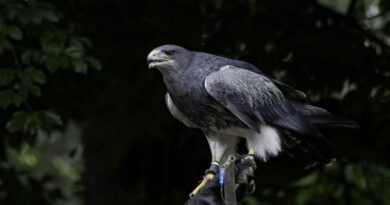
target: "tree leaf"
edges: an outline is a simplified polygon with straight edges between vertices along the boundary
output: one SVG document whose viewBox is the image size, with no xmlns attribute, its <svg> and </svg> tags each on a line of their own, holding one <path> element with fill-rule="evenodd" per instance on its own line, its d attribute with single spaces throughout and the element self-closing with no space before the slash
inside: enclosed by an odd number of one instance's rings
<svg viewBox="0 0 390 205">
<path fill-rule="evenodd" d="M 12 104 L 13 104 L 13 97 L 14 93 L 10 90 L 3 90 L 5 91 L 0 91 L 0 107 L 3 109 L 5 109 Z"/>
<path fill-rule="evenodd" d="M 12 116 L 8 123 L 7 122 L 6 128 L 12 133 L 18 132 L 19 131 L 23 131 L 33 133 L 35 133 L 43 127 L 50 129 L 52 126 L 57 125 L 61 125 L 62 123 L 61 117 L 55 113 L 51 111 L 38 111 L 32 112 L 16 111 Z"/>
<path fill-rule="evenodd" d="M 77 40 L 82 43 L 88 48 L 92 48 L 93 44 L 92 44 L 91 40 L 85 37 L 79 37 Z"/>
<path fill-rule="evenodd" d="M 22 129 L 25 127 L 27 123 L 28 113 L 20 111 L 18 111 L 14 113 L 9 121 L 6 125 L 6 128 L 12 133 L 13 133 Z"/>
<path fill-rule="evenodd" d="M 14 106 L 15 105 L 17 107 L 19 107 L 22 102 L 26 100 L 28 96 L 27 92 L 23 91 L 18 91 L 20 92 L 13 92 L 12 101 Z"/>
<path fill-rule="evenodd" d="M 7 28 L 8 35 L 13 39 L 16 40 L 22 40 L 23 36 L 23 35 L 22 31 L 17 27 L 15 26 L 11 26 Z"/>
<path fill-rule="evenodd" d="M 35 69 L 31 67 L 29 68 L 25 71 L 27 75 L 29 75 L 30 78 L 31 76 L 32 81 L 36 83 L 43 84 L 46 82 L 46 76 L 41 70 Z"/>
<path fill-rule="evenodd" d="M 46 11 L 45 13 L 45 17 L 48 21 L 53 22 L 58 22 L 59 20 L 59 16 L 53 11 Z"/>
<path fill-rule="evenodd" d="M 73 45 L 69 47 L 65 50 L 65 52 L 69 57 L 74 58 L 81 58 L 83 56 L 84 52 L 84 48 L 81 46 L 77 45 Z"/>
<path fill-rule="evenodd" d="M 100 70 L 102 69 L 102 65 L 101 65 L 100 61 L 95 58 L 91 57 L 90 57 L 86 59 L 88 60 L 87 61 L 91 66 L 92 67 L 96 69 L 96 70 Z"/>
<path fill-rule="evenodd" d="M 74 61 L 73 63 L 75 71 L 79 73 L 86 74 L 87 72 L 88 66 L 85 62 L 80 60 L 81 61 Z"/>
<path fill-rule="evenodd" d="M 26 50 L 28 51 L 23 52 L 21 58 L 22 63 L 25 64 L 30 64 L 33 54 L 31 50 Z"/>
<path fill-rule="evenodd" d="M 40 87 L 33 85 L 34 86 L 30 86 L 29 89 L 30 93 L 35 96 L 40 97 L 41 95 L 41 91 Z"/>
<path fill-rule="evenodd" d="M 52 42 L 50 43 L 45 43 L 43 46 L 43 50 L 49 54 L 57 56 L 60 55 L 63 50 L 63 46 L 59 43 Z"/>
<path fill-rule="evenodd" d="M 14 81 L 15 77 L 15 71 L 12 69 L 0 69 L 0 85 L 5 86 L 3 85 L 8 85 Z"/>
<path fill-rule="evenodd" d="M 12 44 L 8 41 L 10 40 L 4 39 L 3 38 L 0 42 L 0 48 L 4 49 L 9 50 L 12 48 Z"/>
<path fill-rule="evenodd" d="M 44 122 L 45 126 L 62 125 L 62 120 L 60 116 L 52 111 L 45 111 L 41 113 L 42 121 Z"/>
</svg>

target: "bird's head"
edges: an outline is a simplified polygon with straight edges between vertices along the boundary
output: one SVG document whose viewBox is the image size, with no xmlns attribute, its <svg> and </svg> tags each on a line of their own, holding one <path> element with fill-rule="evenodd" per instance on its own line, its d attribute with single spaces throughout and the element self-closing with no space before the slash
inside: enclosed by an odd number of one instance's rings
<svg viewBox="0 0 390 205">
<path fill-rule="evenodd" d="M 161 73 L 170 72 L 178 72 L 181 70 L 185 69 L 188 65 L 191 59 L 191 51 L 188 50 L 179 46 L 173 45 L 165 45 L 158 47 L 151 51 L 147 57 L 147 61 L 149 69 L 150 68 L 155 68 L 159 69 Z"/>
</svg>

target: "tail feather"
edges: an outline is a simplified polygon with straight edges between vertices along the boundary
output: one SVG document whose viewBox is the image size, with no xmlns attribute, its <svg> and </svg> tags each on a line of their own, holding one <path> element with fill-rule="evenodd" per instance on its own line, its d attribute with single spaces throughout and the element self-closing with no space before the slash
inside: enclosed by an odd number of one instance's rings
<svg viewBox="0 0 390 205">
<path fill-rule="evenodd" d="M 344 128 L 355 129 L 359 128 L 359 124 L 354 121 L 344 118 L 331 114 L 327 114 L 329 115 L 321 115 L 309 116 L 307 117 L 310 122 L 315 126 L 317 127 L 332 128 L 332 127 L 339 128 Z"/>
<path fill-rule="evenodd" d="M 326 165 L 335 161 L 336 155 L 336 150 L 330 142 L 317 131 L 317 134 L 310 135 L 306 135 L 302 133 L 294 132 L 294 130 L 281 130 L 283 146 L 284 150 L 287 154 L 306 167 L 311 167 L 317 164 L 322 164 Z M 310 124 L 317 128 L 357 128 L 359 127 L 357 123 L 353 121 L 333 114 L 324 109 L 311 105 L 299 103 L 292 103 L 293 106 L 304 119 L 310 122 Z"/>
<path fill-rule="evenodd" d="M 315 137 L 311 136 L 304 136 L 300 135 L 298 136 L 290 132 L 283 132 L 283 137 L 282 139 L 284 151 L 293 158 L 299 163 L 308 168 L 316 165 L 317 164 L 322 164 L 326 165 L 332 163 L 335 159 L 335 150 L 331 144 L 323 137 L 319 135 Z"/>
<path fill-rule="evenodd" d="M 307 118 L 313 125 L 317 127 L 330 128 L 334 127 L 335 128 L 344 128 L 355 129 L 359 128 L 359 126 L 356 122 L 349 119 L 337 116 L 333 114 L 322 108 L 306 104 L 300 104 L 296 103 L 292 105 L 296 108 L 296 110 Z"/>
<path fill-rule="evenodd" d="M 292 158 L 297 162 L 304 167 L 310 167 L 314 166 L 318 163 L 317 162 L 309 152 L 307 148 L 306 148 L 302 145 L 298 145 L 301 143 L 299 142 L 293 141 L 290 137 L 284 136 L 282 141 L 283 145 L 284 151 L 288 156 Z"/>
</svg>

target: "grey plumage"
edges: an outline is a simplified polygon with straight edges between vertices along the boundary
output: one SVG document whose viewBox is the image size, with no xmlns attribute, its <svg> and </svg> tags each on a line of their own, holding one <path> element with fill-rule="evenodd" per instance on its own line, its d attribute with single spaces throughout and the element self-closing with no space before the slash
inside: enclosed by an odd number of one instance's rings
<svg viewBox="0 0 390 205">
<path fill-rule="evenodd" d="M 208 139 L 214 160 L 223 160 L 229 154 L 233 153 L 237 137 L 247 138 L 248 147 L 255 149 L 256 156 L 265 160 L 270 156 L 277 155 L 283 146 L 286 152 L 299 157 L 306 164 L 312 164 L 316 162 L 329 163 L 333 158 L 330 145 L 321 135 L 315 126 L 330 127 L 357 127 L 355 122 L 338 117 L 321 108 L 313 106 L 307 104 L 307 98 L 305 94 L 287 85 L 272 79 L 267 76 L 251 64 L 206 53 L 190 51 L 174 45 L 167 45 L 155 49 L 148 56 L 149 67 L 156 68 L 162 73 L 167 89 L 166 102 L 171 114 L 189 127 L 200 129 L 204 132 Z"/>
<path fill-rule="evenodd" d="M 205 80 L 205 86 L 207 93 L 224 106 L 246 125 L 252 129 L 259 132 L 259 123 L 266 123 L 260 113 L 262 109 L 269 108 L 273 109 L 272 107 L 281 104 L 283 100 L 283 95 L 269 79 L 259 74 L 254 73 L 250 71 L 238 68 L 230 65 L 226 65 L 221 67 L 219 71 L 209 74 Z"/>
</svg>

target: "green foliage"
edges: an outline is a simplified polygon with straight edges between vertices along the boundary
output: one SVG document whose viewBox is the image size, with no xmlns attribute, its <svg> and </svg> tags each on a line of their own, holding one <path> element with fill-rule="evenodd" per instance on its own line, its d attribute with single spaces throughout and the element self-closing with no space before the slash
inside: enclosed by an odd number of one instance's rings
<svg viewBox="0 0 390 205">
<path fill-rule="evenodd" d="M 45 84 L 46 80 L 46 76 L 42 71 L 30 66 L 23 69 L 8 68 L 4 68 L 0 70 L 0 84 L 3 89 L 4 90 L 0 90 L 0 107 L 5 109 L 12 105 L 19 107 L 22 102 L 26 101 L 29 95 L 32 95 L 37 97 L 41 96 L 41 90 L 40 85 Z"/>
<path fill-rule="evenodd" d="M 100 63 L 93 57 L 88 54 L 89 49 L 91 49 L 92 45 L 91 41 L 85 37 L 75 35 L 73 30 L 70 26 L 63 28 L 58 25 L 63 15 L 50 4 L 37 1 L 21 2 L 3 0 L 0 4 L 1 21 L 0 22 L 0 57 L 7 59 L 4 63 L 0 64 L 0 108 L 14 110 L 22 105 L 27 103 L 30 96 L 41 97 L 42 93 L 41 87 L 46 83 L 47 74 L 63 69 L 72 69 L 76 72 L 86 74 L 89 67 L 100 69 Z M 15 111 L 11 119 L 7 124 L 7 129 L 11 132 L 22 131 L 35 133 L 43 127 L 49 127 L 60 124 L 60 120 L 58 116 L 51 112 L 40 112 L 29 110 L 28 112 L 20 111 Z"/>
<path fill-rule="evenodd" d="M 0 0 L 0 112 L 1 118 L 0 137 L 1 143 L 7 149 L 1 149 L 1 156 L 7 155 L 7 159 L 1 159 L 2 163 L 0 170 L 0 204 L 23 204 L 20 198 L 26 197 L 24 200 L 39 204 L 45 203 L 56 204 L 79 204 L 81 200 L 73 195 L 81 190 L 76 183 L 80 182 L 82 169 L 81 154 L 76 159 L 68 156 L 81 146 L 79 141 L 71 141 L 75 137 L 79 137 L 78 130 L 74 137 L 59 133 L 51 135 L 43 132 L 51 133 L 54 128 L 59 128 L 63 122 L 60 116 L 50 107 L 46 107 L 45 100 L 46 96 L 43 92 L 49 79 L 61 70 L 85 74 L 91 69 L 101 69 L 100 62 L 91 55 L 92 43 L 88 38 L 79 35 L 72 27 L 72 23 L 63 18 L 63 14 L 51 4 L 41 1 L 26 1 Z M 18 186 L 25 191 L 20 192 L 21 197 L 13 195 L 12 188 Z M 44 183 L 44 187 L 37 187 L 33 189 L 37 182 Z M 31 196 L 29 192 L 36 192 L 37 196 Z M 47 177 L 54 177 L 54 179 L 47 181 Z"/>
<path fill-rule="evenodd" d="M 268 188 L 260 187 L 255 194 L 258 197 L 249 197 L 239 204 L 246 205 L 269 205 L 286 204 L 285 199 L 289 199 L 291 203 L 296 205 L 317 204 L 333 204 L 337 205 L 352 204 L 381 204 L 385 205 L 390 203 L 388 196 L 390 192 L 388 185 L 390 182 L 390 169 L 383 166 L 366 162 L 359 163 L 337 164 L 322 170 L 317 170 L 302 178 L 289 184 L 284 188 Z"/>
<path fill-rule="evenodd" d="M 84 169 L 83 160 L 83 148 L 81 144 L 81 129 L 73 122 L 69 122 L 63 132 L 56 131 L 49 134 L 45 132 L 39 131 L 36 142 L 31 145 L 24 142 L 19 150 L 8 146 L 6 153 L 7 162 L 3 162 L 2 166 L 15 171 L 18 175 L 18 179 L 27 189 L 33 186 L 33 180 L 40 181 L 44 184 L 44 198 L 52 205 L 75 205 L 83 203 L 79 193 L 84 188 L 78 183 L 81 179 L 81 174 Z M 4 194 L 13 195 L 7 191 L 0 189 Z M 49 193 L 59 192 L 61 196 L 60 197 Z M 5 199 L 0 195 L 0 202 Z"/>
<path fill-rule="evenodd" d="M 17 27 L 16 26 L 12 26 L 6 27 L 8 26 L 3 26 L 3 30 L 4 34 L 9 36 L 10 38 L 15 40 L 18 41 L 22 40 L 23 36 L 23 34 L 21 30 Z"/>
<path fill-rule="evenodd" d="M 335 204 L 372 204 L 373 202 L 376 204 L 387 204 L 389 203 L 387 195 L 389 194 L 390 189 L 386 188 L 379 191 L 377 187 L 386 187 L 388 181 L 381 180 L 390 175 L 390 170 L 383 166 L 365 162 L 356 164 L 352 163 L 342 165 L 344 164 L 339 164 L 320 171 L 315 172 L 305 178 L 311 178 L 305 182 L 307 183 L 295 184 L 292 187 L 296 203 L 297 205 L 311 204 L 316 204 L 325 202 Z"/>
<path fill-rule="evenodd" d="M 7 129 L 12 133 L 19 131 L 31 132 L 29 133 L 33 134 L 37 133 L 39 130 L 43 130 L 46 126 L 46 128 L 50 128 L 55 125 L 61 125 L 62 123 L 61 117 L 51 111 L 31 112 L 26 112 L 18 111 L 14 113 L 13 114 L 11 119 L 7 124 Z"/>
</svg>

